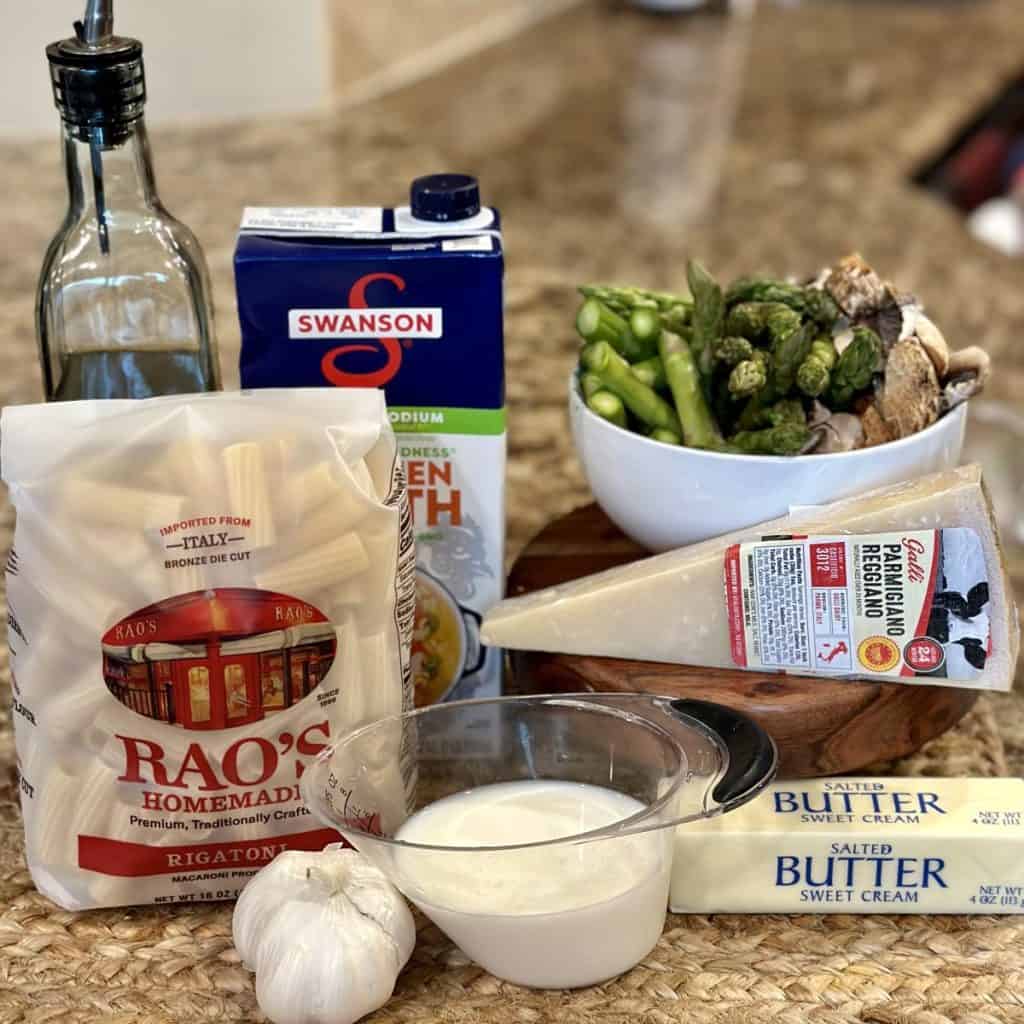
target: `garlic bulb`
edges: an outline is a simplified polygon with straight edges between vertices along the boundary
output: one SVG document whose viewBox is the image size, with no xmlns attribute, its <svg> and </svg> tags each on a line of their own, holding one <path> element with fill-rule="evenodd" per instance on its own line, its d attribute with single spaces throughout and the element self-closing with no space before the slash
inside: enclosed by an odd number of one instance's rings
<svg viewBox="0 0 1024 1024">
<path fill-rule="evenodd" d="M 236 905 L 233 920 L 233 940 L 245 966 L 256 973 L 256 995 L 260 1008 L 276 1024 L 350 1024 L 383 1005 L 392 994 L 398 973 L 411 956 L 415 941 L 415 925 L 405 900 L 378 869 L 356 851 L 335 844 L 319 852 L 283 852 L 248 882 Z"/>
</svg>

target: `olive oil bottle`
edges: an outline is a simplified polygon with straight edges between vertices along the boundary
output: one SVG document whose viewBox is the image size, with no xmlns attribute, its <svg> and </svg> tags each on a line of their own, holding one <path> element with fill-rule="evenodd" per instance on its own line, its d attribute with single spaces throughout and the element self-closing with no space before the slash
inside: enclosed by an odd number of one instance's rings
<svg viewBox="0 0 1024 1024">
<path fill-rule="evenodd" d="M 46 400 L 136 398 L 219 389 L 219 374 L 209 279 L 203 254 L 192 232 L 168 213 L 157 195 L 143 113 L 146 95 L 141 42 L 113 35 L 112 0 L 88 0 L 84 19 L 75 23 L 75 36 L 47 47 L 55 103 L 61 116 L 63 154 L 69 201 L 64 221 L 47 250 L 37 293 L 37 331 Z"/>
</svg>

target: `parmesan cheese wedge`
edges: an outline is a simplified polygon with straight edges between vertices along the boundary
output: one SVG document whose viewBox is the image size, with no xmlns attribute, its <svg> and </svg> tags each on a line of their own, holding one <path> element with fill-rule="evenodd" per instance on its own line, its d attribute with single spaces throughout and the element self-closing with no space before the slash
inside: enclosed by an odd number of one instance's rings
<svg viewBox="0 0 1024 1024">
<path fill-rule="evenodd" d="M 859 535 L 960 528 L 973 530 L 979 543 L 978 569 L 987 579 L 985 664 L 970 676 L 915 675 L 887 666 L 892 681 L 1007 691 L 1011 689 L 1019 644 L 1019 626 L 1016 608 L 1002 564 L 996 526 L 979 467 L 972 464 L 826 505 L 799 509 L 786 516 L 749 528 L 499 603 L 484 619 L 481 635 L 485 644 L 506 648 L 635 659 L 714 667 L 748 667 L 736 656 L 735 627 L 731 630 L 725 583 L 726 554 L 736 546 L 766 537 Z M 847 671 L 800 668 L 799 673 L 878 679 L 880 674 L 864 668 L 879 652 L 885 656 L 885 619 L 879 619 L 880 641 L 859 660 L 856 643 Z M 948 638 L 947 650 L 960 654 L 956 621 Z M 905 645 L 892 644 L 897 658 L 908 657 Z"/>
</svg>

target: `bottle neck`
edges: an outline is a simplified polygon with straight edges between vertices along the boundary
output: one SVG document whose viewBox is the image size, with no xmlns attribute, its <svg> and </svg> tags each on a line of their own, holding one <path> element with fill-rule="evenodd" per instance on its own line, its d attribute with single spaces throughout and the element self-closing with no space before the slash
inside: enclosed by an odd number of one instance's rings
<svg viewBox="0 0 1024 1024">
<path fill-rule="evenodd" d="M 63 147 L 71 216 L 100 215 L 102 211 L 149 208 L 158 203 L 149 145 L 144 120 L 140 117 L 115 137 L 111 136 L 109 129 L 93 129 L 63 124 Z"/>
</svg>

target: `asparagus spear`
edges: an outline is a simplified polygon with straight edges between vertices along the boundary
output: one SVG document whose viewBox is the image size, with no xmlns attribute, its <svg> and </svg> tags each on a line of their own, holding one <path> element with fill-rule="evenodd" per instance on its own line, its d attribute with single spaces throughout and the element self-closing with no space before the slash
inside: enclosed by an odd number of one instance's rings
<svg viewBox="0 0 1024 1024">
<path fill-rule="evenodd" d="M 597 301 L 620 316 L 627 316 L 633 307 L 633 303 L 627 299 L 626 295 L 621 294 L 623 290 L 612 286 L 596 285 L 581 285 L 577 290 L 583 295 L 585 300 L 593 300 Z"/>
<path fill-rule="evenodd" d="M 729 443 L 735 446 L 741 451 L 748 454 L 792 455 L 799 453 L 810 438 L 810 432 L 806 425 L 801 423 L 786 422 L 776 426 L 754 431 L 742 431 L 735 434 L 729 439 Z"/>
<path fill-rule="evenodd" d="M 838 354 L 832 337 L 823 336 L 818 338 L 812 343 L 810 355 L 822 362 L 830 372 L 834 367 L 838 358 Z"/>
<path fill-rule="evenodd" d="M 722 439 L 706 401 L 695 357 L 686 342 L 679 336 L 669 331 L 663 331 L 659 343 L 659 349 L 664 370 L 673 398 L 681 427 L 681 435 L 688 447 L 705 448 Z"/>
<path fill-rule="evenodd" d="M 668 387 L 662 362 L 659 356 L 654 356 L 648 359 L 632 364 L 631 369 L 635 376 L 648 386 L 656 390 L 663 390 Z"/>
<path fill-rule="evenodd" d="M 751 358 L 753 354 L 753 344 L 745 338 L 736 336 L 727 336 L 720 339 L 714 350 L 714 360 L 728 367 L 733 367 L 743 361 Z"/>
<path fill-rule="evenodd" d="M 828 389 L 831 378 L 831 372 L 837 360 L 837 353 L 831 338 L 818 338 L 812 344 L 809 353 L 798 369 L 796 376 L 796 385 L 802 392 L 810 397 L 818 397 Z"/>
<path fill-rule="evenodd" d="M 811 287 L 807 287 L 804 291 L 805 302 L 806 306 L 805 315 L 824 328 L 831 329 L 840 315 L 840 309 L 829 293 L 823 289 Z"/>
<path fill-rule="evenodd" d="M 799 326 L 800 316 L 784 304 L 773 302 L 756 302 L 752 301 L 739 303 L 731 308 L 725 322 L 725 333 L 745 337 L 751 340 L 756 340 L 768 329 L 769 321 L 773 316 L 776 329 L 789 322 Z"/>
<path fill-rule="evenodd" d="M 732 370 L 728 379 L 728 389 L 733 398 L 740 398 L 749 397 L 756 394 L 766 386 L 767 378 L 766 360 L 752 358 L 740 362 Z"/>
<path fill-rule="evenodd" d="M 662 308 L 659 313 L 664 327 L 682 336 L 691 322 L 692 312 L 692 307 L 689 303 L 677 302 L 676 304 Z"/>
<path fill-rule="evenodd" d="M 774 350 L 782 342 L 801 328 L 801 318 L 797 313 L 785 306 L 774 304 L 774 308 L 767 314 L 765 328 Z M 814 332 L 808 330 L 808 347 L 814 336 Z"/>
<path fill-rule="evenodd" d="M 650 433 L 650 438 L 663 443 L 678 446 L 682 446 L 682 438 L 674 432 L 663 428 L 657 428 Z"/>
<path fill-rule="evenodd" d="M 773 338 L 771 359 L 770 386 L 772 397 L 782 398 L 792 391 L 798 369 L 809 354 L 814 334 L 814 327 L 808 324 L 799 327 L 799 318 L 797 318 L 797 327 L 793 327 L 791 322 L 776 326 L 777 318 L 769 318 L 769 330 Z"/>
<path fill-rule="evenodd" d="M 747 404 L 736 421 L 736 431 L 752 431 L 764 428 L 779 426 L 785 423 L 795 423 L 803 426 L 806 422 L 806 416 L 801 399 L 782 399 L 769 404 L 761 393 Z"/>
<path fill-rule="evenodd" d="M 626 320 L 617 313 L 596 299 L 588 299 L 579 308 L 576 320 L 576 328 L 581 337 L 588 342 L 604 341 L 619 349 L 622 337 L 628 328 Z"/>
<path fill-rule="evenodd" d="M 580 374 L 579 380 L 581 392 L 585 400 L 588 399 L 594 394 L 603 388 L 599 377 L 589 372 L 585 372 Z"/>
<path fill-rule="evenodd" d="M 625 428 L 627 424 L 626 410 L 622 401 L 617 395 L 610 391 L 602 388 L 598 390 L 587 399 L 587 406 L 598 415 L 616 425 Z"/>
<path fill-rule="evenodd" d="M 698 261 L 690 260 L 687 265 L 687 276 L 693 299 L 692 323 L 693 333 L 691 345 L 693 354 L 702 378 L 709 379 L 712 373 L 714 348 L 724 332 L 725 305 L 721 288 L 704 267 Z"/>
<path fill-rule="evenodd" d="M 727 306 L 749 302 L 765 302 L 780 303 L 826 327 L 831 327 L 840 314 L 838 307 L 828 293 L 821 289 L 768 279 L 740 278 L 728 288 L 725 298 Z"/>
<path fill-rule="evenodd" d="M 765 408 L 762 413 L 762 421 L 764 425 L 769 427 L 780 426 L 786 423 L 794 423 L 801 426 L 806 426 L 806 416 L 801 399 L 790 398 L 780 400 Z"/>
<path fill-rule="evenodd" d="M 622 286 L 598 284 L 581 285 L 578 290 L 586 298 L 596 298 L 609 307 L 624 315 L 634 308 L 641 307 L 654 308 L 662 312 L 674 308 L 688 309 L 692 303 L 690 299 L 676 294 L 630 286 Z"/>
<path fill-rule="evenodd" d="M 634 336 L 630 328 L 628 321 L 596 299 L 587 299 L 578 310 L 576 325 L 579 333 L 583 339 L 589 343 L 601 341 L 606 342 L 628 360 L 632 362 L 650 357 L 656 350 L 656 342 L 653 338 L 642 341 Z"/>
<path fill-rule="evenodd" d="M 853 329 L 853 339 L 838 358 L 832 373 L 828 404 L 831 408 L 841 410 L 846 408 L 856 393 L 868 387 L 871 381 L 882 352 L 882 343 L 878 335 L 870 328 L 859 326 Z"/>
<path fill-rule="evenodd" d="M 802 286 L 772 279 L 743 277 L 734 281 L 726 291 L 725 300 L 728 306 L 743 302 L 765 302 L 782 303 L 802 313 L 804 308 L 804 290 Z"/>
<path fill-rule="evenodd" d="M 581 356 L 584 367 L 599 378 L 604 388 L 618 396 L 629 410 L 640 420 L 651 428 L 663 428 L 682 433 L 681 425 L 675 409 L 652 389 L 636 378 L 627 362 L 620 357 L 607 342 L 598 342 L 586 347 Z"/>
<path fill-rule="evenodd" d="M 644 306 L 632 309 L 629 319 L 629 328 L 633 336 L 639 343 L 655 345 L 662 328 L 660 317 L 656 309 Z"/>
</svg>

